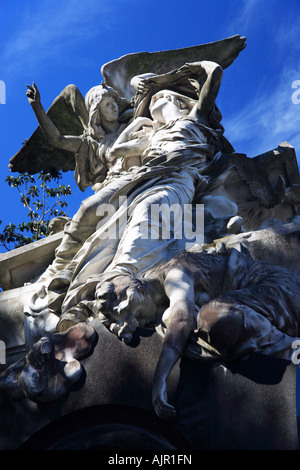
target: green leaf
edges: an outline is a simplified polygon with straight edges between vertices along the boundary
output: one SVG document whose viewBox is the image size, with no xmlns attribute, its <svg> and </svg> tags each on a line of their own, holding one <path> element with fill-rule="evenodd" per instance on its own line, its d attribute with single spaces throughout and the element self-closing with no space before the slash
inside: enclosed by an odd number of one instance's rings
<svg viewBox="0 0 300 470">
<path fill-rule="evenodd" d="M 57 185 L 62 176 L 59 172 L 54 176 L 46 172 L 40 172 L 36 177 L 27 173 L 21 173 L 17 176 L 6 176 L 5 181 L 14 189 L 16 187 L 20 195 L 20 203 L 26 208 L 27 214 L 30 220 L 27 222 L 23 221 L 18 225 L 11 223 L 7 224 L 0 233 L 0 244 L 8 250 L 27 244 L 49 235 L 49 231 L 48 227 L 50 219 L 54 216 L 66 216 L 66 212 L 57 210 L 67 206 L 67 202 L 61 199 L 62 196 L 67 196 L 72 194 L 71 185 Z"/>
</svg>

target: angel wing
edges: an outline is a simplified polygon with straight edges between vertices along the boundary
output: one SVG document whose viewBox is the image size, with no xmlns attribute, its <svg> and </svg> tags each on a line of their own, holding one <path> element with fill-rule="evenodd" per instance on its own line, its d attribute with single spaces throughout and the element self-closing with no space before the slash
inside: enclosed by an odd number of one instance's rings
<svg viewBox="0 0 300 470">
<path fill-rule="evenodd" d="M 105 64 L 101 68 L 102 75 L 107 85 L 111 86 L 119 92 L 123 96 L 129 100 L 134 96 L 135 91 L 130 82 L 134 76 L 151 72 L 155 74 L 163 74 L 180 67 L 189 62 L 197 62 L 203 60 L 210 60 L 218 63 L 224 69 L 231 65 L 246 45 L 246 38 L 236 35 L 231 37 L 218 41 L 201 45 L 173 50 L 148 53 L 144 52 L 129 54 Z"/>
<path fill-rule="evenodd" d="M 233 154 L 232 159 L 239 174 L 244 182 L 247 183 L 250 193 L 257 199 L 262 207 L 271 208 L 283 202 L 292 203 L 296 203 L 296 199 L 292 198 L 297 194 L 300 202 L 300 197 L 299 184 L 294 184 L 289 188 L 287 190 L 287 181 L 289 181 L 289 175 L 286 170 L 286 168 L 282 168 L 283 172 L 279 173 L 277 172 L 280 171 L 279 161 L 277 161 L 277 169 L 274 162 L 272 166 L 268 158 L 258 158 L 259 157 L 250 158 L 243 154 Z M 275 179 L 273 174 L 274 168 L 276 168 L 275 175 Z M 293 179 L 297 180 L 294 175 Z M 274 180 L 272 184 L 271 178 Z M 259 156 L 264 157 L 264 155 Z"/>
<path fill-rule="evenodd" d="M 261 206 L 269 208 L 272 207 L 278 203 L 278 199 L 275 188 L 274 188 L 269 179 L 269 175 L 265 168 L 258 162 L 253 159 L 248 157 L 244 154 L 233 154 L 232 159 L 239 174 L 242 179 L 248 186 L 250 193 L 256 198 L 257 198 Z"/>
<path fill-rule="evenodd" d="M 56 148 L 49 144 L 40 127 L 38 127 L 17 153 L 9 160 L 9 169 L 13 172 L 26 172 L 33 174 L 43 170 L 54 174 L 60 171 L 67 171 L 75 169 L 75 158 L 74 154 L 68 151 Z M 84 99 L 78 88 L 74 85 L 68 85 L 52 103 L 47 112 L 50 118 L 63 135 L 81 135 L 88 124 L 88 112 L 86 108 Z"/>
</svg>

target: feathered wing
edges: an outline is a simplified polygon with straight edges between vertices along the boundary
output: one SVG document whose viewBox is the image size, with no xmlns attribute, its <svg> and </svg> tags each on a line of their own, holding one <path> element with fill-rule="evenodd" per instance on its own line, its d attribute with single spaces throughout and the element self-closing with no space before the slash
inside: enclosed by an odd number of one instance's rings
<svg viewBox="0 0 300 470">
<path fill-rule="evenodd" d="M 270 182 L 268 173 L 263 166 L 251 158 L 250 158 L 243 154 L 233 154 L 232 159 L 239 174 L 242 179 L 248 186 L 250 193 L 256 198 L 257 198 L 261 206 L 269 208 L 274 206 L 278 201 L 277 195 L 271 183 Z"/>
<path fill-rule="evenodd" d="M 75 169 L 75 157 L 73 153 L 68 151 L 56 148 L 49 144 L 40 127 L 37 128 L 28 140 L 27 139 L 21 148 L 9 161 L 9 167 L 12 172 L 27 172 L 31 174 L 35 174 L 43 170 L 55 174 L 59 171 L 67 171 Z M 88 124 L 88 112 L 86 108 L 84 99 L 78 88 L 74 85 L 68 85 L 52 103 L 47 112 L 48 115 L 62 135 L 81 135 Z"/>
<path fill-rule="evenodd" d="M 246 38 L 237 35 L 218 41 L 206 44 L 185 48 L 173 50 L 154 52 L 144 52 L 128 54 L 118 59 L 109 62 L 103 65 L 101 71 L 106 84 L 114 88 L 123 96 L 129 100 L 134 96 L 135 91 L 130 82 L 134 76 L 151 72 L 155 74 L 163 74 L 180 67 L 189 62 L 197 62 L 203 60 L 208 60 L 216 62 L 224 69 L 228 67 L 235 60 L 239 54 L 246 46 Z"/>
</svg>

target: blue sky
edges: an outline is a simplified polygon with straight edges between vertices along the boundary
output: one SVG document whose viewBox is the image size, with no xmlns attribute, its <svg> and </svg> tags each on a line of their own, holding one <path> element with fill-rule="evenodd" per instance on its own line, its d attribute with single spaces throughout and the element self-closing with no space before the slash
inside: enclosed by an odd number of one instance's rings
<svg viewBox="0 0 300 470">
<path fill-rule="evenodd" d="M 26 219 L 26 211 L 18 201 L 17 191 L 10 188 L 4 180 L 9 173 L 8 167 L 9 159 L 20 149 L 22 142 L 32 134 L 36 127 L 36 119 L 26 97 L 26 84 L 35 81 L 40 89 L 43 104 L 46 109 L 67 84 L 75 83 L 83 95 L 92 87 L 102 81 L 100 69 L 103 64 L 128 53 L 146 51 L 151 52 L 192 46 L 222 39 L 237 34 L 247 37 L 247 46 L 232 66 L 225 70 L 217 104 L 222 111 L 225 134 L 237 151 L 253 156 L 276 147 L 282 142 L 288 140 L 300 157 L 300 104 L 292 103 L 292 94 L 298 90 L 291 87 L 296 80 L 300 80 L 300 31 L 299 26 L 300 4 L 298 0 L 147 0 L 142 1 L 132 0 L 12 0 L 0 0 L 0 79 L 6 84 L 6 104 L 0 104 L 0 183 L 1 205 L 0 218 L 4 225 L 10 222 L 18 223 Z M 76 212 L 82 199 L 91 194 L 89 190 L 82 194 L 75 184 L 73 173 L 64 173 L 64 183 L 72 185 L 73 193 L 69 198 L 67 212 L 70 217 Z"/>
</svg>

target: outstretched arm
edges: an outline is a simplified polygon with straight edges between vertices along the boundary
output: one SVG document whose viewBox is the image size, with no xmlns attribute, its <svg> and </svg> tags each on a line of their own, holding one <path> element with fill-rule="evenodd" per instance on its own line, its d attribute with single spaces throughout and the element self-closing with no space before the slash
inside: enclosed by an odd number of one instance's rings
<svg viewBox="0 0 300 470">
<path fill-rule="evenodd" d="M 163 316 L 163 321 L 167 327 L 161 354 L 154 375 L 152 396 L 153 404 L 156 413 L 160 416 L 175 416 L 175 409 L 167 401 L 167 392 L 166 381 L 172 369 L 182 355 L 194 326 L 194 284 L 193 279 L 180 269 L 175 269 L 170 271 L 165 281 L 165 291 L 170 300 L 170 306 Z"/>
<path fill-rule="evenodd" d="M 218 64 L 211 61 L 203 61 L 199 62 L 185 64 L 180 70 L 184 72 L 188 76 L 190 76 L 190 82 L 198 89 L 199 95 L 198 101 L 192 113 L 196 115 L 199 119 L 207 121 L 208 118 L 214 108 L 216 99 L 219 91 L 223 74 L 223 68 Z"/>
<path fill-rule="evenodd" d="M 81 138 L 78 136 L 64 136 L 60 134 L 60 133 L 47 114 L 44 109 L 41 103 L 39 90 L 34 82 L 32 86 L 27 85 L 28 89 L 27 94 L 28 100 L 32 107 L 37 119 L 40 126 L 45 136 L 51 145 L 55 147 L 64 149 L 76 153 L 79 149 L 81 142 Z"/>
</svg>

